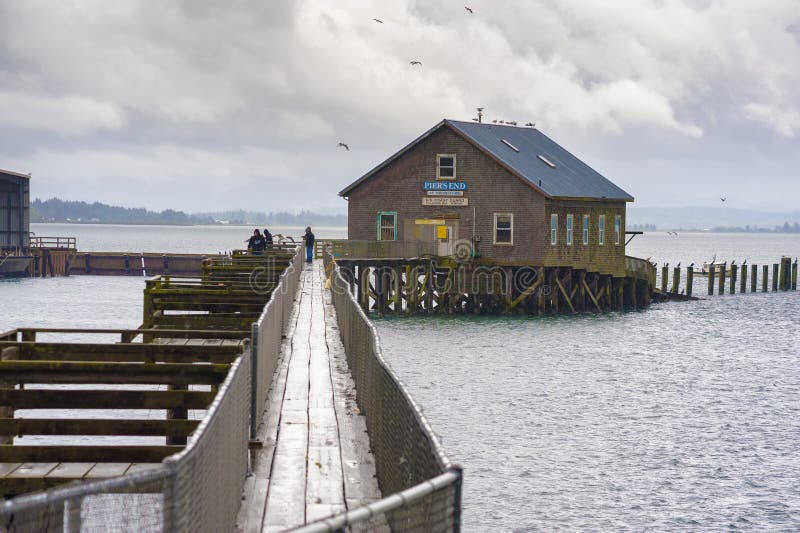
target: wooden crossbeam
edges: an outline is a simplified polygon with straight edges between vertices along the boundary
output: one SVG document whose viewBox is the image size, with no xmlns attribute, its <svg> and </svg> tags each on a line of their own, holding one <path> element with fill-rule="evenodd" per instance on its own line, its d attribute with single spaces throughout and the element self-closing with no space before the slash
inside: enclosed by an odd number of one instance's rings
<svg viewBox="0 0 800 533">
<path fill-rule="evenodd" d="M 556 284 L 560 290 L 572 312 L 573 313 L 577 313 L 573 305 L 570 297 L 567 293 L 562 284 L 558 276 L 554 276 Z"/>
<path fill-rule="evenodd" d="M 50 446 L 26 445 L 0 445 L 0 462 L 32 462 L 36 463 L 81 462 L 116 462 L 123 463 L 127 462 L 152 463 L 161 461 L 165 458 L 182 450 L 183 446 L 150 445 L 119 445 L 97 446 L 55 445 Z"/>
<path fill-rule="evenodd" d="M 540 274 L 535 281 L 518 296 L 510 305 L 510 309 L 514 309 L 518 305 L 534 292 L 538 287 L 542 285 L 543 281 L 542 269 L 540 269 Z"/>
<path fill-rule="evenodd" d="M 0 381 L 16 383 L 69 384 L 174 384 L 179 385 L 200 384 L 217 385 L 225 379 L 230 366 L 225 364 L 187 364 L 165 363 L 154 364 L 144 363 L 38 361 L 25 361 L 13 360 L 0 362 Z"/>
<path fill-rule="evenodd" d="M 594 304 L 598 311 L 598 312 L 602 312 L 602 310 L 599 304 L 597 299 L 593 293 L 592 289 L 590 287 L 584 279 L 582 282 L 587 293 Z"/>
<path fill-rule="evenodd" d="M 127 436 L 178 436 L 185 437 L 191 435 L 199 424 L 199 420 L 163 420 L 141 419 L 50 419 L 28 418 L 1 418 L 0 423 L 0 435 L 20 436 L 29 435 L 90 435 L 97 436 L 104 435 Z"/>
<path fill-rule="evenodd" d="M 215 398 L 215 392 L 193 391 L 147 391 L 117 390 L 76 390 L 29 389 L 21 390 L 0 388 L 0 405 L 7 406 L 17 409 L 171 409 L 179 408 L 194 409 L 206 409 Z"/>
</svg>

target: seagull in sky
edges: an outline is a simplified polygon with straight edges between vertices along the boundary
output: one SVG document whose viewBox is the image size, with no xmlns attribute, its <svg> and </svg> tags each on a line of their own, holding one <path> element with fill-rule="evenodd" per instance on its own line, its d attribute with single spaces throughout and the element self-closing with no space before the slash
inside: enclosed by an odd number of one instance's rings
<svg viewBox="0 0 800 533">
<path fill-rule="evenodd" d="M 469 8 L 471 7 L 465 6 L 465 10 L 471 14 L 474 14 L 473 9 Z"/>
<path fill-rule="evenodd" d="M 411 62 L 410 60 L 410 65 L 414 66 L 417 65 L 421 66 L 422 64 L 422 62 L 417 60 L 412 60 Z"/>
<path fill-rule="evenodd" d="M 383 21 L 377 18 L 373 18 L 373 22 L 374 21 L 377 23 L 383 24 Z"/>
<path fill-rule="evenodd" d="M 723 202 L 725 202 L 727 198 L 725 197 L 720 197 L 720 200 Z"/>
<path fill-rule="evenodd" d="M 342 142 L 339 142 L 337 146 L 340 147 L 342 147 L 348 151 L 350 151 L 350 149 L 348 145 Z"/>
</svg>

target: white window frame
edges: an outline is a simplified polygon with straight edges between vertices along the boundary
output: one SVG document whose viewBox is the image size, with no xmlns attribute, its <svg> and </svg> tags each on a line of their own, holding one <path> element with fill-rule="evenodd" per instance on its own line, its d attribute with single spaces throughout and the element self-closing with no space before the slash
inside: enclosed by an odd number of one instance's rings
<svg viewBox="0 0 800 533">
<path fill-rule="evenodd" d="M 558 214 L 551 214 L 550 221 L 550 244 L 553 246 L 557 245 L 557 240 L 558 218 Z"/>
<path fill-rule="evenodd" d="M 566 223 L 566 244 L 570 247 L 573 243 L 573 225 L 574 219 L 573 214 L 567 214 Z"/>
<path fill-rule="evenodd" d="M 589 244 L 590 216 L 590 215 L 586 214 L 583 217 L 582 240 L 584 246 Z"/>
<path fill-rule="evenodd" d="M 514 242 L 514 217 L 513 213 L 494 213 L 493 236 L 493 244 L 500 246 L 513 246 Z M 497 242 L 497 235 L 498 229 L 497 225 L 498 221 L 498 217 L 509 217 L 510 221 L 510 242 Z"/>
<path fill-rule="evenodd" d="M 378 213 L 377 226 L 377 241 L 397 241 L 397 211 L 382 211 Z M 382 236 L 384 227 L 382 226 L 383 216 L 387 216 L 389 215 L 393 216 L 393 239 L 383 239 Z M 390 228 L 387 225 L 386 229 Z"/>
<path fill-rule="evenodd" d="M 457 175 L 456 171 L 457 163 L 456 154 L 447 154 L 443 153 L 441 154 L 437 154 L 437 161 L 436 172 L 437 180 L 455 180 Z M 452 158 L 453 163 L 452 166 L 453 176 L 441 176 L 441 167 L 442 169 L 441 160 L 442 158 Z"/>
<path fill-rule="evenodd" d="M 621 241 L 622 225 L 621 221 L 622 219 L 621 215 L 615 215 L 615 245 L 620 245 Z"/>
<path fill-rule="evenodd" d="M 605 214 L 599 215 L 598 232 L 598 243 L 601 247 L 604 245 L 605 235 Z"/>
</svg>

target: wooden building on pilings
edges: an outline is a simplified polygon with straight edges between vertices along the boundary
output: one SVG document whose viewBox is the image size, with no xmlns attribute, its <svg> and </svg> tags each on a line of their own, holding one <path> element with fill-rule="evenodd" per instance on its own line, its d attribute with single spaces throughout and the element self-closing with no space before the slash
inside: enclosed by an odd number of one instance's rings
<svg viewBox="0 0 800 533">
<path fill-rule="evenodd" d="M 532 126 L 525 127 L 444 120 L 340 192 L 348 201 L 348 250 L 338 255 L 365 307 L 383 312 L 504 312 L 557 313 L 645 306 L 650 302 L 655 282 L 655 269 L 648 262 L 625 256 L 625 205 L 634 198 Z M 363 251 L 379 249 L 390 252 L 379 256 Z"/>
</svg>

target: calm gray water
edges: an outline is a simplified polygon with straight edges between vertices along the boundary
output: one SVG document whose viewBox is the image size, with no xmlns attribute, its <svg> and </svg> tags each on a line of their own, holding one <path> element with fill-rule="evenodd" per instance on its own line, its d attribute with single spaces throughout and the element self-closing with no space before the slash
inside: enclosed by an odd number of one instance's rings
<svg viewBox="0 0 800 533">
<path fill-rule="evenodd" d="M 800 297 L 799 293 L 722 296 L 696 302 L 655 305 L 645 312 L 551 318 L 501 317 L 403 318 L 377 321 L 385 354 L 425 411 L 452 459 L 466 467 L 464 531 L 591 530 L 800 530 Z M 89 277 L 0 282 L 0 330 L 23 326 L 136 327 L 141 322 L 142 278 Z M 661 262 L 701 263 L 716 254 L 719 259 L 766 263 L 800 253 L 800 235 L 682 234 L 676 237 L 655 233 L 634 239 L 627 253 Z M 251 228 L 177 228 L 44 225 L 37 234 L 77 234 L 81 249 L 207 252 L 238 247 Z M 319 231 L 319 237 L 341 237 L 341 230 Z"/>
</svg>

